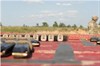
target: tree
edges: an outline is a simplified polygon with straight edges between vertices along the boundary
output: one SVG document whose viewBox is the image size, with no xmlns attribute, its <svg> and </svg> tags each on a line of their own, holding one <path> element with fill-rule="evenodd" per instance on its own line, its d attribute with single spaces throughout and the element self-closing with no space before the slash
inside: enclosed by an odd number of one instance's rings
<svg viewBox="0 0 100 66">
<path fill-rule="evenodd" d="M 36 25 L 38 28 L 39 24 L 39 23 L 37 23 Z"/>
<path fill-rule="evenodd" d="M 0 26 L 2 26 L 2 23 L 0 21 Z"/>
<path fill-rule="evenodd" d="M 100 26 L 100 21 L 99 24 Z"/>
<path fill-rule="evenodd" d="M 23 24 L 23 27 L 27 27 L 27 25 Z"/>
<path fill-rule="evenodd" d="M 65 27 L 67 26 L 63 23 L 61 23 L 60 22 L 59 27 Z"/>
<path fill-rule="evenodd" d="M 47 22 L 43 22 L 42 25 L 44 27 L 48 27 L 49 26 Z"/>
<path fill-rule="evenodd" d="M 77 27 L 77 25 L 75 24 L 72 26 L 75 30 Z"/>
<path fill-rule="evenodd" d="M 58 23 L 55 21 L 53 25 L 53 27 L 58 27 Z"/>
<path fill-rule="evenodd" d="M 72 25 L 67 25 L 68 28 L 72 27 L 70 26 Z"/>
<path fill-rule="evenodd" d="M 81 24 L 79 27 L 80 28 L 84 28 Z"/>
</svg>

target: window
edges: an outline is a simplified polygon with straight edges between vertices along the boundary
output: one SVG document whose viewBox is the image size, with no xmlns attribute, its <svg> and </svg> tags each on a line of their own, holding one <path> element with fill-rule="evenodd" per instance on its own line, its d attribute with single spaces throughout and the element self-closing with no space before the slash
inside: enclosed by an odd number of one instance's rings
<svg viewBox="0 0 100 66">
<path fill-rule="evenodd" d="M 30 37 L 33 37 L 33 35 L 30 35 Z"/>
<path fill-rule="evenodd" d="M 2 38 L 3 36 L 4 35 L 0 35 Z"/>
<path fill-rule="evenodd" d="M 25 37 L 25 35 L 22 35 L 22 37 Z"/>
<path fill-rule="evenodd" d="M 16 35 L 13 36 L 16 37 Z"/>
<path fill-rule="evenodd" d="M 7 35 L 6 36 L 7 38 Z M 8 36 L 9 38 L 9 35 Z"/>
</svg>

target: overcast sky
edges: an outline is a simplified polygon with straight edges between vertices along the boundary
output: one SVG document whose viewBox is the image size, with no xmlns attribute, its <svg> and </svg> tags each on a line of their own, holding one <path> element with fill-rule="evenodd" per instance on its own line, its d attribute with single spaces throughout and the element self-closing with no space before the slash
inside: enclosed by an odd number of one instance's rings
<svg viewBox="0 0 100 66">
<path fill-rule="evenodd" d="M 51 25 L 55 22 L 53 21 L 57 21 L 58 23 L 62 22 L 66 24 L 67 26 L 68 24 L 73 25 L 73 24 L 87 26 L 87 24 L 91 19 L 92 16 L 97 15 L 99 18 L 98 22 L 96 23 L 99 23 L 100 22 L 100 0 L 90 0 L 86 1 L 82 0 L 83 1 L 75 0 L 71 0 L 73 1 L 69 0 L 69 1 L 67 0 L 59 1 L 61 0 L 53 0 L 55 1 L 47 0 L 18 0 L 14 1 L 8 0 L 4 0 L 2 1 L 1 2 L 1 18 L 0 22 L 1 21 L 3 25 L 8 25 L 6 26 L 10 25 L 15 26 L 16 24 L 16 26 L 20 25 L 18 26 L 25 24 L 31 26 L 36 25 L 36 23 L 42 24 L 43 21 L 48 22 L 49 25 Z"/>
</svg>

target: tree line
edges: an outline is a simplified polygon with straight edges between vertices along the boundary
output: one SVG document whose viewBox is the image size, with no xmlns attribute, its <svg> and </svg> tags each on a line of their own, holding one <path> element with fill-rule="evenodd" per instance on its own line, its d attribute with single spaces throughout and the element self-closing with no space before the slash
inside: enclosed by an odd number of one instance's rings
<svg viewBox="0 0 100 66">
<path fill-rule="evenodd" d="M 74 28 L 83 28 L 85 27 L 81 25 L 79 26 L 75 25 L 77 24 L 72 25 L 68 24 L 70 25 L 66 25 L 63 23 L 59 23 L 59 24 L 55 21 L 52 26 L 53 27 L 61 27 Z M 42 25 L 39 25 L 39 23 L 36 24 L 36 27 L 49 27 L 49 24 L 46 22 L 42 22 Z M 23 27 L 28 27 L 28 25 L 23 24 Z M 3 26 L 1 22 L 0 21 L 0 26 Z M 100 25 L 100 22 L 97 24 Z"/>
<path fill-rule="evenodd" d="M 53 27 L 65 27 L 72 28 L 70 27 L 75 28 L 79 27 L 77 26 L 76 24 L 72 25 L 66 25 L 63 23 L 59 23 L 59 24 L 55 21 L 52 26 Z M 46 22 L 42 22 L 42 25 L 41 26 L 44 27 L 49 27 L 49 24 Z M 81 25 L 80 25 L 79 28 L 85 28 Z M 40 27 L 39 23 L 38 23 L 35 25 L 39 27 L 39 25 Z"/>
</svg>

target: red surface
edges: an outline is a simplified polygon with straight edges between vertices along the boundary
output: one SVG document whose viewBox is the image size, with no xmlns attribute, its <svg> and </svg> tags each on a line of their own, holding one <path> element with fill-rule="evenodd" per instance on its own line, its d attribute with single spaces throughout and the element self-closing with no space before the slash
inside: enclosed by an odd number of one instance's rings
<svg viewBox="0 0 100 66">
<path fill-rule="evenodd" d="M 26 66 L 82 66 L 80 65 L 87 66 L 99 66 L 100 65 L 100 46 L 88 46 L 88 47 L 83 45 L 80 41 L 80 40 L 78 39 L 83 38 L 89 39 L 91 37 L 88 35 L 69 35 L 69 38 L 68 43 L 70 43 L 70 46 L 73 48 L 75 59 L 81 61 L 99 61 L 99 62 L 95 62 L 95 63 L 88 65 L 78 64 L 72 65 L 74 64 L 36 64 L 32 63 L 34 64 L 29 63 L 31 64 L 25 63 L 19 63 L 21 64 L 13 63 L 15 64 L 9 63 L 1 63 L 2 66 L 23 66 L 21 65 Z M 37 59 L 42 60 L 48 60 L 53 59 L 55 52 L 60 42 L 41 42 L 41 46 L 39 47 L 35 47 L 35 52 L 33 53 L 31 58 L 28 59 L 32 60 L 39 60 Z M 11 56 L 7 57 L 4 58 L 6 59 L 15 59 Z"/>
</svg>

